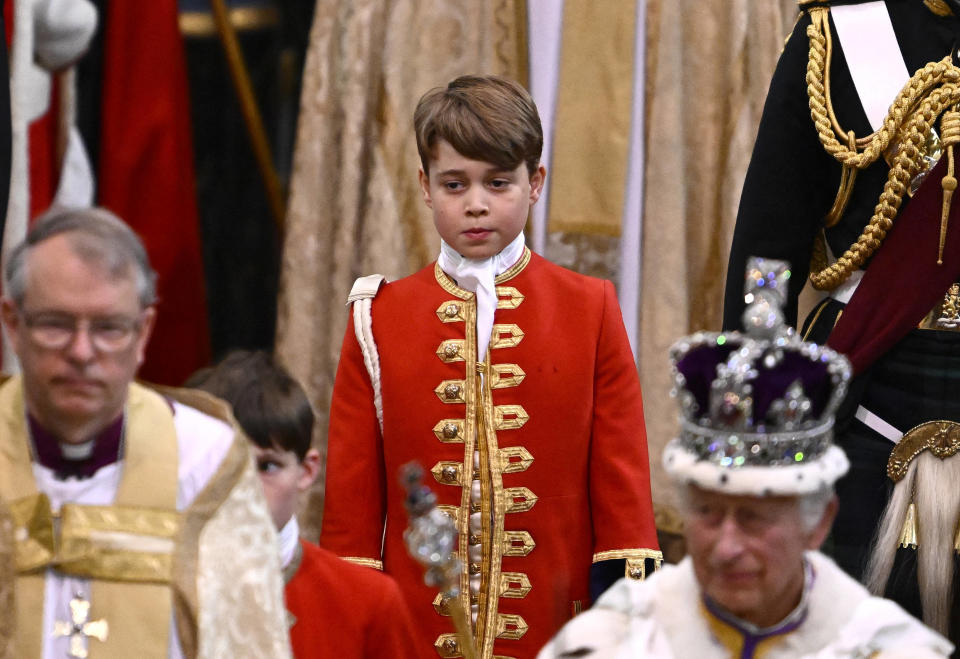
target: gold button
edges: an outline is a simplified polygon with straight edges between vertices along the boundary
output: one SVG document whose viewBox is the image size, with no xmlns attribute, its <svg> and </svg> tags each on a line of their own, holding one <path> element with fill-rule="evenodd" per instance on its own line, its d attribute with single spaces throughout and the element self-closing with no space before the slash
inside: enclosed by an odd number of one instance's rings
<svg viewBox="0 0 960 659">
<path fill-rule="evenodd" d="M 629 573 L 630 578 L 637 580 L 642 579 L 644 575 L 642 570 L 638 567 L 630 568 Z"/>
<path fill-rule="evenodd" d="M 470 510 L 472 513 L 479 512 L 482 510 L 482 503 L 478 502 L 471 501 L 470 506 Z"/>
<path fill-rule="evenodd" d="M 447 399 L 458 399 L 461 389 L 460 385 L 456 384 L 448 384 L 444 390 L 444 394 Z"/>
<path fill-rule="evenodd" d="M 448 423 L 444 425 L 443 430 L 444 437 L 447 439 L 454 439 L 458 436 L 459 428 L 458 424 L 452 423 Z"/>
<path fill-rule="evenodd" d="M 455 318 L 459 313 L 459 306 L 456 304 L 449 304 L 444 311 L 445 315 L 449 318 Z"/>
<path fill-rule="evenodd" d="M 457 475 L 457 468 L 451 465 L 447 465 L 442 468 L 441 477 L 444 482 L 452 482 L 456 481 Z"/>
<path fill-rule="evenodd" d="M 444 646 L 447 651 L 452 652 L 456 652 L 458 649 L 458 644 L 456 640 L 447 638 L 444 642 Z"/>
<path fill-rule="evenodd" d="M 481 540 L 480 536 L 479 536 L 475 534 L 470 534 L 469 537 L 469 544 L 472 545 L 476 545 L 480 544 Z"/>
<path fill-rule="evenodd" d="M 472 475 L 472 479 L 475 480 L 480 480 L 481 476 L 479 470 L 474 470 Z"/>
<path fill-rule="evenodd" d="M 469 563 L 469 573 L 472 575 L 476 575 L 480 574 L 481 570 L 480 564 L 474 563 Z"/>
<path fill-rule="evenodd" d="M 475 605 L 479 604 L 479 601 L 480 597 L 478 593 L 471 593 L 470 599 L 471 605 Z"/>
<path fill-rule="evenodd" d="M 460 349 L 458 344 L 447 344 L 444 349 L 444 355 L 448 358 L 452 358 L 456 357 L 459 353 Z"/>
</svg>

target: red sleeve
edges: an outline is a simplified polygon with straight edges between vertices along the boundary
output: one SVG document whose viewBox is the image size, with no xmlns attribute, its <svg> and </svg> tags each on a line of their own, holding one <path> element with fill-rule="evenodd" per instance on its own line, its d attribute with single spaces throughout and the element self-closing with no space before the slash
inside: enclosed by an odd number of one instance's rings
<svg viewBox="0 0 960 659">
<path fill-rule="evenodd" d="M 424 656 L 423 652 L 418 653 L 412 617 L 396 583 L 390 577 L 382 580 L 386 584 L 377 606 L 378 612 L 373 618 L 375 626 L 366 635 L 365 658 L 370 659 L 418 659 Z"/>
<path fill-rule="evenodd" d="M 648 455 L 640 382 L 612 283 L 605 281 L 603 285 L 603 316 L 597 348 L 594 394 L 594 409 L 589 468 L 591 511 L 594 534 L 594 561 L 628 558 L 628 571 L 631 559 L 657 558 L 659 554 L 652 507 Z"/>
<path fill-rule="evenodd" d="M 385 514 L 385 480 L 382 438 L 373 401 L 373 390 L 355 334 L 351 316 L 344 338 L 331 402 L 324 507 L 320 544 L 340 556 L 362 564 L 382 568 L 382 543 Z"/>
</svg>

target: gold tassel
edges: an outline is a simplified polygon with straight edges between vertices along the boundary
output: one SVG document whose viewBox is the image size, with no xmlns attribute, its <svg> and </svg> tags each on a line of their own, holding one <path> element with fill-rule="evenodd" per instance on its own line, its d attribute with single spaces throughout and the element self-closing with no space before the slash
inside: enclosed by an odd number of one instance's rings
<svg viewBox="0 0 960 659">
<path fill-rule="evenodd" d="M 916 548 L 918 543 L 917 538 L 917 528 L 915 504 L 911 502 L 908 507 L 902 530 L 900 535 L 899 546 L 905 548 Z"/>
<path fill-rule="evenodd" d="M 938 257 L 937 264 L 942 265 L 942 259 L 948 225 L 953 193 L 957 186 L 957 180 L 954 175 L 954 144 L 960 142 L 960 112 L 952 110 L 944 113 L 941 123 L 942 133 L 942 144 L 947 145 L 948 166 L 947 173 L 941 181 L 943 192 L 943 197 Z"/>
<path fill-rule="evenodd" d="M 841 220 L 849 202 L 858 170 L 854 167 L 847 164 L 843 164 L 841 174 L 841 182 L 833 205 L 824 219 L 824 226 L 827 228 L 833 227 Z M 847 132 L 848 140 L 848 146 L 850 150 L 855 152 L 857 147 L 855 134 L 853 130 Z"/>
</svg>

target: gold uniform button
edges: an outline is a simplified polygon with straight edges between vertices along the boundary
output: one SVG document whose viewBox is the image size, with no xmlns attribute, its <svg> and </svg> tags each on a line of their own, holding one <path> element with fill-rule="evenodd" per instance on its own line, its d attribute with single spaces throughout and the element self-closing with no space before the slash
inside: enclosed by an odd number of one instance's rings
<svg viewBox="0 0 960 659">
<path fill-rule="evenodd" d="M 448 358 L 454 358 L 459 354 L 460 350 L 459 346 L 455 344 L 447 344 L 444 349 L 444 355 Z"/>
<path fill-rule="evenodd" d="M 444 394 L 447 399 L 458 399 L 461 389 L 460 385 L 454 384 L 448 384 L 444 390 Z"/>
<path fill-rule="evenodd" d="M 634 567 L 629 570 L 629 574 L 630 578 L 637 580 L 642 579 L 644 575 L 642 569 L 638 567 Z"/>
<path fill-rule="evenodd" d="M 469 563 L 469 573 L 472 575 L 476 575 L 480 574 L 481 570 L 480 564 L 474 563 Z"/>
<path fill-rule="evenodd" d="M 455 482 L 457 475 L 457 468 L 451 465 L 447 465 L 442 468 L 441 475 L 443 482 Z"/>
<path fill-rule="evenodd" d="M 470 534 L 469 537 L 469 544 L 472 545 L 479 545 L 481 542 L 481 537 L 475 534 Z"/>
<path fill-rule="evenodd" d="M 480 597 L 478 593 L 471 593 L 470 600 L 472 605 L 476 605 L 480 603 L 479 602 Z"/>
<path fill-rule="evenodd" d="M 444 311 L 445 315 L 449 318 L 455 318 L 459 313 L 459 306 L 455 304 L 448 304 Z"/>
<path fill-rule="evenodd" d="M 479 512 L 482 510 L 482 503 L 478 502 L 471 501 L 470 506 L 470 510 L 472 513 Z"/>
<path fill-rule="evenodd" d="M 458 644 L 456 640 L 452 639 L 446 639 L 443 644 L 445 649 L 449 652 L 453 653 L 458 651 Z"/>
<path fill-rule="evenodd" d="M 446 423 L 443 428 L 443 434 L 446 439 L 453 439 L 457 438 L 459 431 L 459 426 L 454 423 Z"/>
</svg>

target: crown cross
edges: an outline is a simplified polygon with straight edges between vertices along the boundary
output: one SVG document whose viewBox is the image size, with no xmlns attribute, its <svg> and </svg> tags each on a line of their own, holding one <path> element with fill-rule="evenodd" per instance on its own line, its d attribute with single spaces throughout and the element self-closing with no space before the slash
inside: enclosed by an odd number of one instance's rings
<svg viewBox="0 0 960 659">
<path fill-rule="evenodd" d="M 95 638 L 101 642 L 105 642 L 108 635 L 108 625 L 105 619 L 89 621 L 90 602 L 86 600 L 82 594 L 78 592 L 69 602 L 71 613 L 71 621 L 54 621 L 54 637 L 69 637 L 70 641 L 69 657 L 77 659 L 87 659 L 88 652 L 83 641 L 87 638 Z"/>
</svg>

